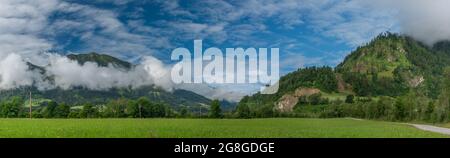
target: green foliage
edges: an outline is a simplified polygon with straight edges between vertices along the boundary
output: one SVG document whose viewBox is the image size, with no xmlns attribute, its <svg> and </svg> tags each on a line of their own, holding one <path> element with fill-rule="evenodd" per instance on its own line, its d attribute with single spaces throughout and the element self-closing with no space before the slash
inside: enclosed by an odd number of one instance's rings
<svg viewBox="0 0 450 158">
<path fill-rule="evenodd" d="M 12 101 L 4 102 L 1 105 L 1 109 L 0 113 L 2 117 L 10 118 L 11 117 L 17 117 L 19 116 L 20 108 L 21 107 L 23 102 L 21 98 L 17 97 L 13 97 Z"/>
<path fill-rule="evenodd" d="M 81 106 L 87 103 L 94 104 L 107 104 L 111 100 L 119 98 L 123 98 L 129 100 L 136 100 L 141 97 L 145 97 L 155 102 L 161 102 L 166 103 L 175 108 L 179 107 L 180 105 L 191 106 L 196 106 L 200 104 L 209 104 L 211 100 L 203 96 L 197 94 L 190 91 L 182 90 L 175 90 L 172 92 L 168 92 L 162 89 L 157 88 L 152 86 L 143 86 L 138 88 L 133 89 L 123 88 L 114 88 L 107 90 L 91 90 L 84 88 L 79 87 L 75 87 L 71 89 L 66 90 L 62 89 L 53 89 L 45 91 L 40 91 L 35 88 L 31 88 L 33 96 L 33 100 L 44 98 L 60 103 L 65 103 L 69 105 Z M 25 99 L 29 96 L 28 91 L 21 89 L 13 89 L 15 90 L 4 91 L 4 93 L 0 93 L 0 101 L 5 100 L 9 100 L 15 96 L 19 96 Z M 229 107 L 232 107 L 231 103 Z"/>
<path fill-rule="evenodd" d="M 430 122 L 434 123 L 439 122 L 447 122 L 448 116 L 450 112 L 450 108 L 441 104 L 436 103 L 432 100 L 426 97 L 425 95 L 418 92 L 411 92 L 407 94 L 396 98 L 383 96 L 376 100 L 363 100 L 358 99 L 353 103 L 348 103 L 332 102 L 328 105 L 318 106 L 314 106 L 317 108 L 313 108 L 306 106 L 300 106 L 296 108 L 292 116 L 307 117 L 321 117 L 325 118 L 344 117 L 349 117 L 369 119 L 392 121 L 415 121 Z"/>
<path fill-rule="evenodd" d="M 72 107 L 64 103 L 59 104 L 54 101 L 43 101 L 40 106 L 33 107 L 32 117 L 35 118 L 97 118 L 101 117 L 112 118 L 121 118 L 125 117 L 140 118 L 165 117 L 178 117 L 177 113 L 166 104 L 157 102 L 152 102 L 145 97 L 142 97 L 137 100 L 129 100 L 122 98 L 111 100 L 105 105 L 84 104 L 83 106 L 74 106 Z M 19 97 L 15 97 L 13 100 L 5 102 L 0 102 L 0 117 L 28 117 L 29 109 L 23 105 L 23 101 Z M 188 117 L 189 113 L 185 107 L 185 111 L 182 117 Z"/>
<path fill-rule="evenodd" d="M 444 76 L 445 76 L 442 81 L 442 83 L 443 87 L 440 94 L 437 99 L 437 105 L 435 109 L 434 108 L 435 114 L 436 112 L 435 118 L 437 122 L 446 122 L 450 121 L 450 67 L 446 67 L 444 70 Z"/>
<path fill-rule="evenodd" d="M 65 104 L 61 104 L 59 105 L 54 109 L 54 113 L 53 116 L 57 118 L 67 118 L 70 112 L 70 106 L 69 106 Z"/>
<path fill-rule="evenodd" d="M 44 118 L 51 118 L 55 117 L 55 110 L 58 105 L 55 101 L 48 101 L 50 102 L 45 102 L 41 105 L 45 107 L 42 110 L 42 114 Z"/>
<path fill-rule="evenodd" d="M 382 34 L 366 45 L 358 48 L 348 56 L 347 56 L 343 62 L 336 67 L 337 72 L 344 74 L 345 81 L 351 85 L 355 93 L 362 96 L 377 95 L 400 96 L 406 94 L 411 86 L 410 83 L 415 77 L 423 76 L 425 81 L 420 87 L 429 98 L 437 98 L 441 87 L 439 82 L 443 76 L 443 68 L 450 65 L 450 42 L 446 41 L 437 43 L 431 48 L 409 37 L 388 33 Z"/>
<path fill-rule="evenodd" d="M 309 68 L 299 69 L 294 72 L 292 72 L 280 78 L 279 84 L 280 86 L 278 92 L 274 94 L 264 94 L 258 93 L 251 96 L 246 96 L 241 99 L 240 103 L 246 104 L 249 108 L 251 112 L 254 117 L 270 116 L 270 117 L 274 116 L 273 105 L 285 94 L 294 92 L 297 88 L 302 87 L 312 87 L 317 88 L 324 92 L 337 92 L 338 83 L 334 72 L 332 68 L 328 67 L 307 67 Z M 309 98 L 303 98 L 306 102 L 314 104 L 323 104 L 329 101 L 325 99 L 318 99 L 322 96 L 312 96 Z M 312 101 L 307 101 L 309 99 Z"/>
<path fill-rule="evenodd" d="M 160 103 L 155 103 L 149 102 L 151 101 L 146 98 L 142 97 L 137 100 L 136 105 L 138 109 L 139 112 L 140 110 L 140 117 L 163 117 L 166 115 L 165 112 L 165 105 Z"/>
<path fill-rule="evenodd" d="M 324 110 L 328 105 L 311 105 L 305 104 L 307 105 L 302 105 L 300 106 L 298 105 L 294 107 L 294 111 L 290 114 L 287 116 L 292 117 L 309 118 L 318 118 L 322 114 Z"/>
<path fill-rule="evenodd" d="M 129 117 L 135 118 L 139 118 L 143 117 L 141 116 L 142 114 L 140 110 L 142 109 L 140 109 L 141 107 L 136 103 L 137 102 L 133 100 L 129 100 L 126 109 L 126 113 L 128 116 Z"/>
<path fill-rule="evenodd" d="M 249 118 L 251 117 L 250 113 L 250 109 L 247 104 L 243 103 L 240 103 L 237 107 L 236 114 L 237 112 L 237 117 L 240 118 Z"/>
<path fill-rule="evenodd" d="M 79 115 L 82 118 L 93 118 L 98 117 L 98 112 L 96 108 L 91 104 L 85 104 L 80 112 Z"/>
<path fill-rule="evenodd" d="M 211 106 L 209 116 L 211 118 L 221 118 L 223 116 L 222 113 L 219 100 L 214 100 L 211 102 Z"/>
<path fill-rule="evenodd" d="M 321 93 L 315 93 L 317 94 L 313 94 L 307 97 L 307 101 L 312 105 L 318 105 L 322 103 Z"/>
<path fill-rule="evenodd" d="M 81 110 L 71 110 L 69 114 L 68 113 L 68 118 L 80 118 L 80 114 Z"/>
<path fill-rule="evenodd" d="M 337 91 L 337 82 L 335 74 L 332 68 L 328 67 L 307 67 L 309 68 L 300 69 L 294 72 L 288 74 L 280 79 L 280 84 L 279 93 L 284 93 L 293 91 L 299 87 L 314 87 L 319 89 L 325 92 L 333 92 Z"/>
<path fill-rule="evenodd" d="M 346 98 L 345 103 L 354 103 L 354 95 L 347 95 Z"/>
<path fill-rule="evenodd" d="M 124 99 L 125 98 L 121 98 L 116 100 L 111 100 L 106 106 L 105 115 L 108 117 L 113 117 L 117 118 L 120 117 L 124 117 L 128 114 L 126 114 L 128 104 L 128 100 Z M 135 112 L 133 108 L 131 106 L 129 114 L 131 115 L 135 115 L 134 112 Z"/>
<path fill-rule="evenodd" d="M 187 108 L 183 106 L 180 111 L 180 117 L 184 117 L 185 118 L 189 116 L 190 114 Z"/>
<path fill-rule="evenodd" d="M 387 32 L 378 36 L 366 45 L 358 47 L 357 49 L 345 58 L 344 62 L 338 65 L 336 69 L 340 72 L 354 72 L 364 74 L 377 74 L 381 77 L 392 77 L 392 73 L 396 67 L 401 66 L 409 66 L 411 65 L 406 56 L 405 46 L 406 38 L 398 35 Z"/>
<path fill-rule="evenodd" d="M 383 77 L 379 78 L 377 74 L 373 74 L 369 75 L 360 73 L 352 72 L 346 72 L 342 75 L 345 82 L 353 86 L 353 90 L 357 95 L 362 96 L 374 96 L 378 95 L 397 96 L 404 94 L 409 90 L 406 84 L 405 85 L 406 80 L 400 80 L 398 76 L 401 70 L 396 68 L 393 73 L 393 78 L 387 77 Z"/>
</svg>

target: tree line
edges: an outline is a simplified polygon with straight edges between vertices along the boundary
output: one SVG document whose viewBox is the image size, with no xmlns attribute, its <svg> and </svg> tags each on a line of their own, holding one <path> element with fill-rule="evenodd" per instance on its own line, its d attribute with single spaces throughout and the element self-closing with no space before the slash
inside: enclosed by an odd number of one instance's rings
<svg viewBox="0 0 450 158">
<path fill-rule="evenodd" d="M 183 106 L 179 109 L 176 110 L 165 103 L 150 101 L 148 98 L 142 97 L 135 100 L 122 98 L 111 100 L 103 105 L 94 105 L 89 103 L 77 106 L 73 106 L 63 103 L 58 103 L 54 101 L 44 101 L 38 106 L 33 106 L 31 116 L 33 118 L 162 118 L 167 117 L 172 118 L 177 117 L 194 118 L 198 117 L 205 118 L 222 118 L 230 115 L 223 113 L 219 100 L 214 100 L 212 101 L 206 114 L 192 112 Z M 0 102 L 0 117 L 7 118 L 25 118 L 30 117 L 30 113 L 28 105 L 26 106 L 25 100 L 19 97 L 13 97 L 9 100 Z"/>
</svg>

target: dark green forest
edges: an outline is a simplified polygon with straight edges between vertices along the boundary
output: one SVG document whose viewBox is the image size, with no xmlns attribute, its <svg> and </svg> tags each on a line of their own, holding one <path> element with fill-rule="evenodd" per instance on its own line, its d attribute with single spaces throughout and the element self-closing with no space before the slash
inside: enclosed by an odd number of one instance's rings
<svg viewBox="0 0 450 158">
<path fill-rule="evenodd" d="M 141 97 L 137 99 L 130 99 L 122 98 L 111 100 L 103 104 L 94 104 L 88 103 L 75 106 L 64 103 L 60 103 L 53 101 L 47 101 L 41 102 L 39 106 L 32 106 L 31 108 L 24 105 L 25 100 L 19 97 L 13 97 L 11 100 L 0 102 L 0 117 L 9 118 L 25 118 L 30 117 L 30 109 L 32 118 L 165 118 L 220 118 L 224 117 L 224 112 L 222 111 L 221 102 L 218 100 L 212 100 L 209 104 L 211 105 L 211 109 L 204 107 L 204 112 L 189 110 L 188 106 L 183 106 L 176 110 L 168 104 L 162 102 L 152 101 L 145 97 Z M 230 113 L 226 115 L 230 118 Z"/>
</svg>

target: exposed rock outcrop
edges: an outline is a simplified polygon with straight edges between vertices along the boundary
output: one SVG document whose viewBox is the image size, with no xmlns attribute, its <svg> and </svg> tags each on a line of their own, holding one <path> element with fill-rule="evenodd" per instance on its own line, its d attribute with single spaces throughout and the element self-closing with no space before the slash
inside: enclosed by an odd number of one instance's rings
<svg viewBox="0 0 450 158">
<path fill-rule="evenodd" d="M 275 109 L 281 112 L 291 112 L 296 104 L 298 103 L 299 99 L 299 97 L 304 96 L 309 96 L 318 93 L 320 93 L 320 90 L 316 88 L 305 88 L 299 87 L 301 88 L 297 88 L 294 93 L 290 94 L 286 94 L 282 96 L 276 104 Z"/>
</svg>

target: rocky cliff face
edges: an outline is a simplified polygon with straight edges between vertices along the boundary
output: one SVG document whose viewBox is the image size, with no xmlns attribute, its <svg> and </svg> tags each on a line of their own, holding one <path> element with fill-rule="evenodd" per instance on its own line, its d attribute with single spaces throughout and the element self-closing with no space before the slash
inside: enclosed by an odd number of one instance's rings
<svg viewBox="0 0 450 158">
<path fill-rule="evenodd" d="M 286 94 L 281 97 L 276 105 L 275 109 L 281 112 L 291 112 L 294 108 L 297 103 L 298 103 L 299 99 L 299 97 L 305 96 L 307 97 L 314 94 L 320 93 L 320 90 L 315 88 L 297 88 L 294 93 L 290 94 Z"/>
</svg>

